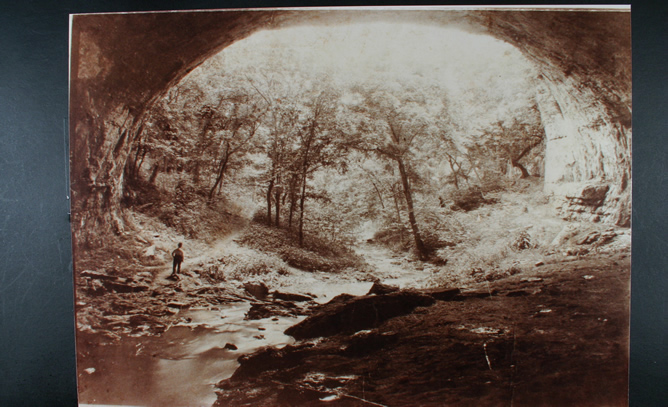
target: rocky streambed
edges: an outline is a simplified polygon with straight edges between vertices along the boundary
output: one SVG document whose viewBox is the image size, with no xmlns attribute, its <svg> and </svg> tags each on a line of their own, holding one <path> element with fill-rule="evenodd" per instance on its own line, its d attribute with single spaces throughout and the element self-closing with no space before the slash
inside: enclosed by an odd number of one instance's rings
<svg viewBox="0 0 668 407">
<path fill-rule="evenodd" d="M 186 271 L 178 280 L 169 280 L 163 271 L 138 273 L 133 277 L 118 277 L 102 271 L 84 271 L 77 277 L 78 332 L 77 339 L 80 403 L 90 404 L 170 406 L 381 405 L 617 405 L 625 399 L 628 350 L 629 256 L 625 252 L 567 256 L 555 255 L 518 274 L 466 288 L 419 289 L 403 283 L 406 279 L 395 272 L 374 283 L 344 276 L 313 273 L 291 275 L 295 290 L 274 290 L 254 281 L 243 284 L 213 283 L 202 270 Z"/>
<path fill-rule="evenodd" d="M 314 309 L 312 315 L 285 331 L 300 341 L 281 347 L 264 348 L 239 359 L 240 366 L 231 377 L 220 382 L 216 406 L 312 406 L 321 405 L 354 406 L 473 405 L 477 406 L 526 405 L 560 406 L 567 405 L 625 405 L 627 392 L 628 346 L 628 307 L 630 262 L 627 254 L 612 256 L 592 256 L 545 262 L 531 271 L 468 290 L 397 290 L 378 284 L 368 296 L 342 295 Z"/>
</svg>

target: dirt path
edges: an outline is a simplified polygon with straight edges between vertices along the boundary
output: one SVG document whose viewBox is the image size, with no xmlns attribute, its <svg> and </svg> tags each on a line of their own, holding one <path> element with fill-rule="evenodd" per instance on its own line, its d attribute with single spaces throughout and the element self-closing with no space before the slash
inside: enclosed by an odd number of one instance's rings
<svg viewBox="0 0 668 407">
<path fill-rule="evenodd" d="M 239 230 L 218 240 L 212 245 L 203 250 L 199 251 L 193 254 L 186 252 L 186 257 L 181 267 L 184 272 L 187 268 L 192 269 L 207 263 L 214 259 L 242 250 L 248 250 L 242 248 L 233 241 L 243 233 L 243 230 Z M 158 273 L 155 278 L 155 283 L 163 286 L 172 282 L 168 277 L 172 274 L 172 264 L 168 263 L 163 270 Z"/>
<path fill-rule="evenodd" d="M 436 269 L 429 264 L 410 259 L 408 255 L 397 254 L 386 248 L 375 244 L 364 242 L 355 247 L 355 252 L 364 258 L 367 263 L 374 269 L 374 276 L 378 278 L 382 283 L 395 286 L 402 288 L 425 288 L 433 284 L 432 279 L 432 274 Z"/>
</svg>

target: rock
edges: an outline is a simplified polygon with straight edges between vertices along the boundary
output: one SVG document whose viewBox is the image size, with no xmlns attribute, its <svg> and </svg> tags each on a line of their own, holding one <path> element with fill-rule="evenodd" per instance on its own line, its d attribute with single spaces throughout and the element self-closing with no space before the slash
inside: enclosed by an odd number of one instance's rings
<svg viewBox="0 0 668 407">
<path fill-rule="evenodd" d="M 138 314 L 131 316 L 128 321 L 131 326 L 138 326 L 144 324 L 153 324 L 156 322 L 156 318 L 143 314 Z"/>
<path fill-rule="evenodd" d="M 435 299 L 441 301 L 450 301 L 456 298 L 462 291 L 458 288 L 442 288 L 438 289 L 423 290 L 423 292 L 429 295 Z"/>
<path fill-rule="evenodd" d="M 568 248 L 565 254 L 568 256 L 581 256 L 585 255 L 589 253 L 589 249 L 582 247 L 578 248 Z"/>
<path fill-rule="evenodd" d="M 124 293 L 141 292 L 149 290 L 149 287 L 144 285 L 139 285 L 131 284 L 115 281 L 108 281 L 104 280 L 103 285 L 108 289 L 114 291 L 118 293 Z"/>
<path fill-rule="evenodd" d="M 536 267 L 543 266 L 545 264 L 544 261 L 543 262 L 542 260 L 537 262 L 533 265 Z"/>
<path fill-rule="evenodd" d="M 244 288 L 249 294 L 258 299 L 263 300 L 268 296 L 269 290 L 266 285 L 262 282 L 249 282 L 244 284 Z"/>
<path fill-rule="evenodd" d="M 579 197 L 575 197 L 580 201 L 578 203 L 582 205 L 598 207 L 602 205 L 610 188 L 610 185 L 590 185 L 585 187 L 584 187 Z"/>
<path fill-rule="evenodd" d="M 345 350 L 346 352 L 355 356 L 359 356 L 366 355 L 379 350 L 386 346 L 395 342 L 399 339 L 399 335 L 394 331 L 380 333 L 376 331 L 363 331 L 356 334 L 350 338 L 350 341 Z"/>
<path fill-rule="evenodd" d="M 332 393 L 314 389 L 310 387 L 302 386 L 287 386 L 279 390 L 276 399 L 278 405 L 283 406 L 312 405 L 321 405 L 319 401 L 331 396 L 332 396 Z"/>
<path fill-rule="evenodd" d="M 304 301 L 309 301 L 313 300 L 313 298 L 307 295 L 279 292 L 280 291 L 276 291 L 273 293 L 273 297 L 277 299 L 288 301 L 295 301 L 299 302 Z"/>
<path fill-rule="evenodd" d="M 100 280 L 96 279 L 92 279 L 89 277 L 86 278 L 85 290 L 89 292 L 91 294 L 99 295 L 103 294 L 107 292 L 107 290 L 103 283 Z"/>
<path fill-rule="evenodd" d="M 617 233 L 613 230 L 607 230 L 602 233 L 601 233 L 600 237 L 596 243 L 597 246 L 602 246 L 610 242 L 616 237 L 617 237 Z"/>
<path fill-rule="evenodd" d="M 246 313 L 245 320 L 255 320 L 278 316 L 296 316 L 300 314 L 300 310 L 295 304 L 287 302 L 281 302 L 272 304 L 260 303 L 252 304 L 251 309 Z"/>
<path fill-rule="evenodd" d="M 226 343 L 224 347 L 224 349 L 236 351 L 234 350 L 238 350 L 238 347 L 235 345 L 231 343 Z"/>
<path fill-rule="evenodd" d="M 561 230 L 553 240 L 550 244 L 554 247 L 562 246 L 564 244 L 573 237 L 578 234 L 578 230 L 577 226 L 572 224 L 568 224 Z"/>
<path fill-rule="evenodd" d="M 332 301 L 317 308 L 312 316 L 286 330 L 285 333 L 297 339 L 302 339 L 331 336 L 341 333 L 348 334 L 378 326 L 383 322 L 394 317 L 411 313 L 416 307 L 432 305 L 435 301 L 432 297 L 421 293 L 408 291 L 401 291 L 382 295 L 370 295 L 350 298 L 350 296 L 342 298 L 335 297 Z"/>
<path fill-rule="evenodd" d="M 301 345 L 287 345 L 280 349 L 269 347 L 262 348 L 251 354 L 242 355 L 237 359 L 240 365 L 234 373 L 231 378 L 220 383 L 218 387 L 226 389 L 229 384 L 234 389 L 233 382 L 254 377 L 265 371 L 277 369 L 288 369 L 298 365 L 307 357 L 314 353 L 313 344 L 303 344 Z"/>
<path fill-rule="evenodd" d="M 188 308 L 189 306 L 190 305 L 185 303 L 179 302 L 174 301 L 172 302 L 167 303 L 168 308 L 169 307 L 181 309 Z"/>
<path fill-rule="evenodd" d="M 526 296 L 530 295 L 530 293 L 524 290 L 517 290 L 515 291 L 511 291 L 506 294 L 507 297 L 517 297 Z"/>
<path fill-rule="evenodd" d="M 495 290 L 491 292 L 482 290 L 473 290 L 469 291 L 464 291 L 459 294 L 452 299 L 456 301 L 461 301 L 466 300 L 472 298 L 486 298 L 497 294 L 497 291 Z"/>
<path fill-rule="evenodd" d="M 591 244 L 595 242 L 600 238 L 601 234 L 597 231 L 593 231 L 585 236 L 585 237 L 581 239 L 576 243 L 579 245 Z"/>
<path fill-rule="evenodd" d="M 543 278 L 537 277 L 526 277 L 519 280 L 522 282 L 542 282 L 543 280 Z"/>
<path fill-rule="evenodd" d="M 367 294 L 367 295 L 378 294 L 386 294 L 394 292 L 399 291 L 399 287 L 387 285 L 375 281 L 371 288 Z"/>
<path fill-rule="evenodd" d="M 145 249 L 142 256 L 150 258 L 155 258 L 156 254 L 156 245 L 151 245 L 151 246 Z"/>
<path fill-rule="evenodd" d="M 80 276 L 85 277 L 89 277 L 95 279 L 116 280 L 117 280 L 117 276 L 111 276 L 109 275 L 104 272 L 93 271 L 89 270 L 85 270 L 80 273 Z"/>
</svg>

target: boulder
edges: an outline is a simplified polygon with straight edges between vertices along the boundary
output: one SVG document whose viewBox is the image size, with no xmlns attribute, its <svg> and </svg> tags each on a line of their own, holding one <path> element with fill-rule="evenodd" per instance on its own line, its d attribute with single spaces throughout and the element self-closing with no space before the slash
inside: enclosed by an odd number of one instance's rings
<svg viewBox="0 0 668 407">
<path fill-rule="evenodd" d="M 300 315 L 304 315 L 305 312 L 292 302 L 286 301 L 279 301 L 272 303 L 258 303 L 252 304 L 251 309 L 246 313 L 245 320 L 255 320 L 279 316 L 287 316 L 292 317 Z"/>
<path fill-rule="evenodd" d="M 266 285 L 262 282 L 248 282 L 244 284 L 244 288 L 249 294 L 258 299 L 262 300 L 266 299 L 269 293 L 269 290 Z"/>
<path fill-rule="evenodd" d="M 578 203 L 582 205 L 598 207 L 602 205 L 610 188 L 609 185 L 589 185 L 584 187 L 579 197 L 575 197 L 578 201 Z"/>
<path fill-rule="evenodd" d="M 367 295 L 378 294 L 386 294 L 394 292 L 399 291 L 399 287 L 387 285 L 375 281 L 371 288 L 367 294 Z"/>
<path fill-rule="evenodd" d="M 303 321 L 287 329 L 285 333 L 297 339 L 302 339 L 331 336 L 342 333 L 349 334 L 359 331 L 376 327 L 388 319 L 410 313 L 418 306 L 429 306 L 435 303 L 434 298 L 426 294 L 410 291 L 399 291 L 393 293 L 378 295 L 369 295 L 356 297 L 348 296 L 338 296 L 328 303 L 317 308 L 312 315 Z"/>
<path fill-rule="evenodd" d="M 264 347 L 251 354 L 242 355 L 237 360 L 240 365 L 236 370 L 230 379 L 222 381 L 218 386 L 223 389 L 234 388 L 234 382 L 254 377 L 265 371 L 277 369 L 288 369 L 298 365 L 308 356 L 314 353 L 313 344 L 303 344 L 299 345 L 287 345 L 280 349 L 272 347 Z"/>
</svg>

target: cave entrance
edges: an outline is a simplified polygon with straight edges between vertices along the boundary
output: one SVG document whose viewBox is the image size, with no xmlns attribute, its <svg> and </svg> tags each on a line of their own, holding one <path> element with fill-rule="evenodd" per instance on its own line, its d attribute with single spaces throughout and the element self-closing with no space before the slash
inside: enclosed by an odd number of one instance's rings
<svg viewBox="0 0 668 407">
<path fill-rule="evenodd" d="M 125 183 L 129 164 L 142 159 L 130 154 L 139 137 L 147 130 L 143 127 L 146 112 L 187 74 L 223 48 L 264 28 L 292 28 L 297 30 L 316 23 L 330 26 L 337 22 L 357 20 L 369 24 L 400 20 L 407 25 L 426 20 L 432 30 L 450 26 L 502 40 L 516 47 L 539 68 L 537 104 L 546 138 L 543 171 L 546 187 L 552 192 L 567 196 L 583 197 L 592 182 L 596 191 L 606 191 L 605 208 L 595 215 L 607 222 L 623 224 L 628 221 L 630 197 L 630 41 L 629 13 L 617 10 L 592 11 L 524 11 L 490 10 L 473 11 L 391 10 L 356 12 L 349 10 L 303 11 L 285 10 L 194 13 L 156 13 L 124 15 L 75 16 L 73 21 L 72 52 L 72 191 L 75 221 L 83 229 L 74 235 L 85 239 L 83 230 L 108 229 L 123 230 L 123 219 L 118 216 Z M 521 160 L 511 160 L 511 166 L 523 174 L 531 172 Z M 353 62 L 322 58 L 333 67 L 347 67 Z M 499 120 L 498 132 L 504 133 L 510 123 Z M 209 189 L 212 196 L 220 187 L 222 180 Z M 420 77 L 420 67 L 413 66 L 413 76 Z M 351 94 L 348 101 L 354 104 L 356 95 Z M 408 62 L 418 63 L 423 57 L 418 57 Z M 227 170 L 228 164 L 221 162 L 220 168 Z M 441 71 L 447 76 L 448 63 Z M 139 26 L 143 35 L 135 36 Z"/>
<path fill-rule="evenodd" d="M 409 236 L 419 234 L 419 224 L 432 207 L 444 207 L 454 197 L 473 199 L 467 206 L 481 204 L 481 198 L 520 178 L 542 183 L 545 137 L 537 95 L 538 70 L 514 46 L 464 27 L 435 25 L 429 20 L 422 22 L 381 21 L 292 26 L 257 32 L 231 45 L 210 58 L 164 93 L 147 113 L 126 165 L 126 179 L 130 186 L 148 185 L 162 190 L 170 200 L 185 199 L 183 191 L 238 203 L 246 216 L 264 216 L 265 222 L 298 230 L 301 238 L 307 201 L 309 223 L 335 240 L 340 233 L 350 234 L 369 219 Z M 148 204 L 139 196 L 135 197 L 139 205 Z"/>
<path fill-rule="evenodd" d="M 489 284 L 546 265 L 563 279 L 563 255 L 578 257 L 620 235 L 620 251 L 630 235 L 602 225 L 574 233 L 567 221 L 555 215 L 553 203 L 562 202 L 562 217 L 598 217 L 599 222 L 623 224 L 630 201 L 630 62 L 628 12 L 474 10 L 442 13 L 432 10 L 379 12 L 266 10 L 256 11 L 79 16 L 73 19 L 71 106 L 73 227 L 79 329 L 111 329 L 130 334 L 163 334 L 173 321 L 171 309 L 217 305 L 224 301 L 252 300 L 241 289 L 264 303 L 270 288 L 287 287 L 306 294 L 331 278 L 338 287 L 349 278 L 357 284 L 381 281 L 404 288 L 447 287 L 487 284 L 471 301 L 493 295 Z M 605 280 L 622 282 L 606 271 L 592 269 L 591 275 L 572 265 L 573 287 Z M 171 279 L 171 252 L 182 241 L 188 254 L 185 275 Z M 524 291 L 513 283 L 511 292 L 496 298 L 555 296 L 546 290 Z M 541 299 L 533 304 L 548 316 L 561 317 Z M 219 339 L 206 353 L 214 357 L 237 346 L 220 348 Z M 129 302 L 156 315 L 128 315 Z M 91 376 L 96 370 L 79 359 L 79 368 Z M 533 319 L 536 313 L 525 308 L 515 314 Z M 600 319 L 590 328 L 600 333 Z M 142 350 L 131 346 L 132 359 Z M 266 339 L 253 331 L 253 341 Z M 98 311 L 109 308 L 109 319 Z"/>
</svg>

